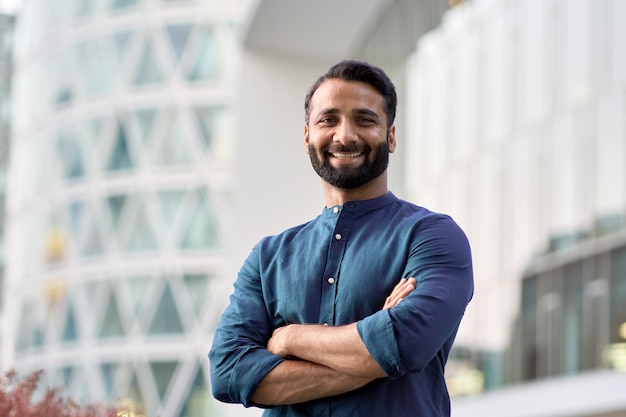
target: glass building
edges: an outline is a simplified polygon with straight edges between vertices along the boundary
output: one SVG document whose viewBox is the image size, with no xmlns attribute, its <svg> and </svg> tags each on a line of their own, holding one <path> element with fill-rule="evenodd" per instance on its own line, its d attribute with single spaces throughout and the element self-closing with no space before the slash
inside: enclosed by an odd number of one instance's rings
<svg viewBox="0 0 626 417">
<path fill-rule="evenodd" d="M 230 274 L 227 255 L 233 221 L 230 196 L 234 139 L 233 90 L 239 63 L 236 33 L 246 0 L 70 0 L 66 1 L 26 0 L 16 30 L 11 166 L 6 218 L 7 267 L 5 281 L 5 328 L 2 357 L 5 365 L 24 372 L 44 367 L 47 384 L 61 387 L 76 400 L 132 403 L 148 415 L 175 416 L 207 416 L 217 409 L 208 387 L 207 355 L 212 331 L 226 298 L 220 282 Z"/>
</svg>

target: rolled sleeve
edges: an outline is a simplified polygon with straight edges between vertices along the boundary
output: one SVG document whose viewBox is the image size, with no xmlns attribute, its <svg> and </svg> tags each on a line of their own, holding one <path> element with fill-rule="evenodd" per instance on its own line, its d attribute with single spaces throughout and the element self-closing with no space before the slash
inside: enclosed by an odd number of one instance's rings
<svg viewBox="0 0 626 417">
<path fill-rule="evenodd" d="M 229 305 L 224 312 L 216 329 L 209 356 L 212 393 L 217 400 L 230 403 L 240 403 L 247 407 L 255 405 L 249 400 L 263 378 L 284 359 L 267 351 L 266 344 L 273 331 L 263 301 L 262 288 L 258 272 L 258 252 L 254 250 L 243 265 L 235 284 Z"/>
<path fill-rule="evenodd" d="M 414 277 L 416 281 L 416 289 L 394 308 L 377 312 L 356 323 L 359 333 L 369 352 L 389 377 L 394 378 L 409 372 L 420 372 L 441 352 L 445 352 L 441 360 L 445 362 L 449 347 L 453 341 L 460 322 L 473 293 L 473 277 L 470 248 L 465 234 L 449 217 L 439 216 L 422 225 L 406 267 L 404 277 Z"/>
<path fill-rule="evenodd" d="M 357 322 L 357 329 L 361 338 L 366 346 L 370 354 L 378 364 L 391 379 L 401 375 L 404 371 L 404 367 L 400 364 L 400 358 L 397 341 L 395 337 L 393 324 L 387 310 L 385 310 Z"/>
</svg>

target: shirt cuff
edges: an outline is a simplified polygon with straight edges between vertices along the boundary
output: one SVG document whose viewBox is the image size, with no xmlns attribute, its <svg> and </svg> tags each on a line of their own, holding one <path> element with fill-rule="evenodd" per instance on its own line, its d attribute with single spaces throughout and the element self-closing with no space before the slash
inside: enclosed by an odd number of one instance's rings
<svg viewBox="0 0 626 417">
<path fill-rule="evenodd" d="M 388 310 L 383 310 L 365 318 L 357 323 L 357 329 L 359 334 L 370 354 L 390 378 L 395 378 L 401 376 L 402 372 L 399 357 L 399 352 L 392 322 Z"/>
</svg>

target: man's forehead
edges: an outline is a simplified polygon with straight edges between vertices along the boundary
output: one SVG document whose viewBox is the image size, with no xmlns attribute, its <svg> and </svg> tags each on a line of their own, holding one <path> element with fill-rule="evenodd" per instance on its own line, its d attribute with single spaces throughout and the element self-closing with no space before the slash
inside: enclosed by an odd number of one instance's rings
<svg viewBox="0 0 626 417">
<path fill-rule="evenodd" d="M 382 94 L 372 86 L 364 82 L 353 80 L 348 81 L 342 79 L 332 78 L 323 81 L 315 91 L 311 98 L 311 104 L 325 105 L 324 103 L 318 103 L 321 101 L 352 97 L 370 101 L 377 106 L 384 110 L 384 98 Z"/>
</svg>

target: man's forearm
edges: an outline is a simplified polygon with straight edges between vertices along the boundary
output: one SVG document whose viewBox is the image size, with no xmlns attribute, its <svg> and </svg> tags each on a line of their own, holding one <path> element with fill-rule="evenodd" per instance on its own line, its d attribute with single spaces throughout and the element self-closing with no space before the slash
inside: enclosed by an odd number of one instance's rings
<svg viewBox="0 0 626 417">
<path fill-rule="evenodd" d="M 331 368 L 342 374 L 371 379 L 388 376 L 373 358 L 358 333 L 356 322 L 348 325 L 340 326 L 304 325 L 295 324 L 276 329 L 268 343 L 267 347 L 270 352 L 285 357 L 292 356 Z M 387 298 L 382 308 L 384 310 L 393 308 L 415 289 L 416 279 L 412 278 L 402 278 Z"/>
<path fill-rule="evenodd" d="M 325 366 L 305 361 L 285 360 L 268 373 L 258 386 L 251 399 L 253 403 L 266 406 L 294 404 L 341 394 L 360 388 L 370 382 L 374 378 L 364 378 L 343 374 Z"/>
<path fill-rule="evenodd" d="M 276 330 L 268 345 L 268 349 L 273 353 L 286 357 L 292 356 L 330 368 L 340 373 L 362 378 L 377 378 L 387 376 L 383 370 L 372 357 L 360 337 L 355 323 L 343 326 L 299 325 L 290 325 Z"/>
</svg>

